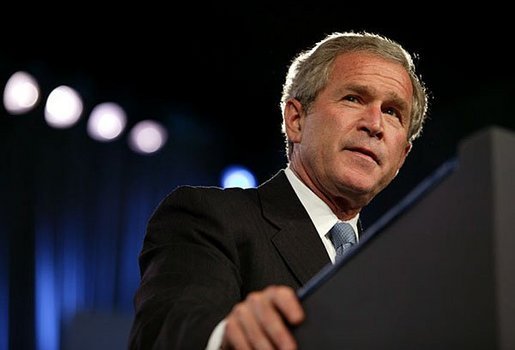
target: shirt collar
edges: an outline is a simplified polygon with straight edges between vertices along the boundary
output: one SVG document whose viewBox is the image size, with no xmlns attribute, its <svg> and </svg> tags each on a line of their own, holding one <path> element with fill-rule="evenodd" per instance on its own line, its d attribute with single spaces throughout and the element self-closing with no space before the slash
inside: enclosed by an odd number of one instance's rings
<svg viewBox="0 0 515 350">
<path fill-rule="evenodd" d="M 299 199 L 306 210 L 314 225 L 319 235 L 324 238 L 328 232 L 339 220 L 335 214 L 331 210 L 328 205 L 307 187 L 296 175 L 289 167 L 286 167 L 285 173 Z M 356 233 L 358 232 L 358 224 L 359 214 L 349 220 L 345 221 L 351 225 Z"/>
</svg>

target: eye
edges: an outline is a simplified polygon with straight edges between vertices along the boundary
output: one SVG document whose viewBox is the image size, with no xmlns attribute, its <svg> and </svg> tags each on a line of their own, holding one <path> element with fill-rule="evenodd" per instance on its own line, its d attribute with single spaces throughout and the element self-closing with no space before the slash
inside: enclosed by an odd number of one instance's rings
<svg viewBox="0 0 515 350">
<path fill-rule="evenodd" d="M 393 108 L 386 108 L 383 112 L 394 117 L 400 120 L 402 119 L 402 116 L 397 109 Z"/>
<path fill-rule="evenodd" d="M 359 100 L 357 96 L 353 95 L 347 95 L 346 97 L 345 95 L 343 99 L 350 102 L 358 102 Z"/>
<path fill-rule="evenodd" d="M 395 109 L 391 108 L 387 108 L 385 111 L 385 113 L 390 114 L 388 115 L 393 115 L 393 116 L 397 115 L 397 113 Z"/>
</svg>

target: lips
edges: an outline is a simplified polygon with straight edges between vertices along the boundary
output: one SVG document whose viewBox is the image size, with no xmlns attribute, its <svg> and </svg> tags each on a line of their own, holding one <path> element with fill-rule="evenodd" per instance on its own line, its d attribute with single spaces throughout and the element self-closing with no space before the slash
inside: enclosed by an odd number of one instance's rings
<svg viewBox="0 0 515 350">
<path fill-rule="evenodd" d="M 371 158 L 379 165 L 381 163 L 378 155 L 369 149 L 361 147 L 350 147 L 352 148 L 347 148 L 348 150 L 353 152 L 360 153 L 367 156 Z"/>
</svg>

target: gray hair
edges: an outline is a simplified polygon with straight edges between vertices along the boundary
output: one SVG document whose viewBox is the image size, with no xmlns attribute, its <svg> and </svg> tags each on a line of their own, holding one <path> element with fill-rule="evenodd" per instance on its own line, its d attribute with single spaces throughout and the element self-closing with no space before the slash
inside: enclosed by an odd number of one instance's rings
<svg viewBox="0 0 515 350">
<path fill-rule="evenodd" d="M 297 99 L 303 106 L 304 110 L 308 111 L 318 94 L 327 84 L 335 58 L 341 54 L 351 52 L 364 51 L 372 53 L 389 60 L 392 60 L 402 65 L 408 73 L 413 87 L 413 104 L 410 119 L 410 125 L 407 138 L 411 142 L 420 136 L 427 113 L 428 107 L 428 93 L 421 78 L 416 72 L 412 56 L 398 43 L 381 35 L 365 32 L 336 32 L 328 35 L 310 49 L 300 52 L 293 60 L 289 68 L 283 88 L 280 106 L 283 116 L 287 100 L 293 98 Z M 292 148 L 292 144 L 287 141 L 287 154 L 289 158 Z M 282 128 L 285 135 L 284 119 Z"/>
</svg>

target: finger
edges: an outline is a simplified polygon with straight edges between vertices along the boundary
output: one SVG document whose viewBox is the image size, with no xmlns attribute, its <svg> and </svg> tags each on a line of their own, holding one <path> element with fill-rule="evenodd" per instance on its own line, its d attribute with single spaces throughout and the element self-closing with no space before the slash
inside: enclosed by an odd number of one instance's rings
<svg viewBox="0 0 515 350">
<path fill-rule="evenodd" d="M 252 307 L 252 305 L 259 304 L 265 301 L 261 293 L 253 293 L 247 297 L 246 301 L 235 306 L 231 315 L 231 317 L 234 321 L 234 327 L 237 327 L 250 347 L 254 349 L 273 349 L 272 344 L 263 330 L 263 325 L 259 323 L 255 311 L 256 307 Z M 258 305 L 257 309 L 259 309 Z"/>
<path fill-rule="evenodd" d="M 250 295 L 248 299 L 252 309 L 256 316 L 260 325 L 267 336 L 277 349 L 296 349 L 296 342 L 284 321 L 283 315 L 277 306 L 275 301 L 284 297 L 290 298 L 294 296 L 288 293 L 284 294 L 278 293 L 278 289 L 273 288 L 266 290 L 264 294 Z M 288 305 L 288 303 L 284 303 L 284 305 Z"/>
<path fill-rule="evenodd" d="M 226 319 L 225 329 L 223 338 L 221 348 L 225 350 L 240 349 L 245 350 L 249 350 L 252 348 L 245 338 L 245 334 L 243 331 L 237 318 L 231 313 Z"/>
<path fill-rule="evenodd" d="M 293 325 L 297 325 L 301 323 L 305 318 L 304 310 L 295 292 L 292 288 L 284 286 L 271 286 L 267 291 L 270 295 L 271 300 L 274 305 L 288 322 Z"/>
</svg>

